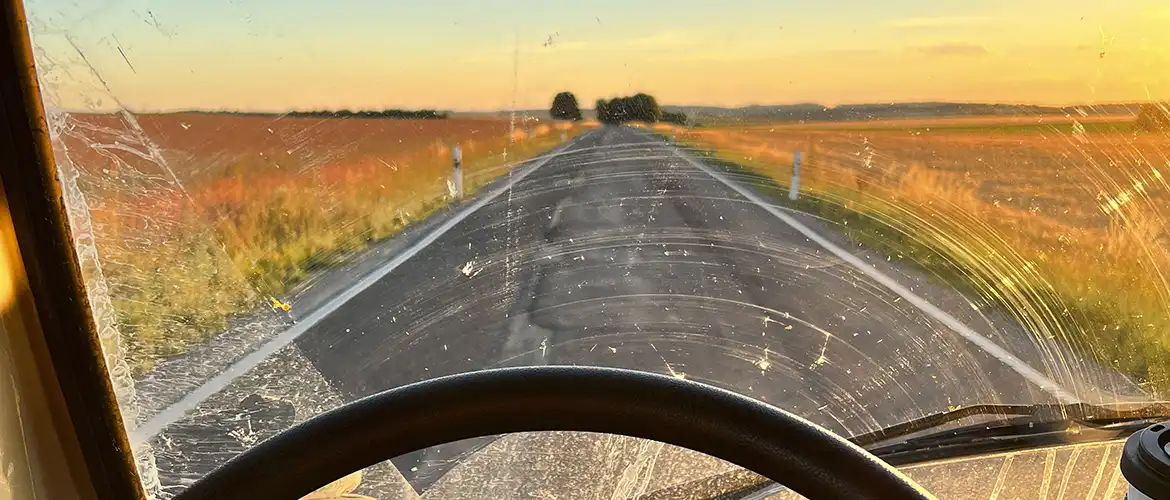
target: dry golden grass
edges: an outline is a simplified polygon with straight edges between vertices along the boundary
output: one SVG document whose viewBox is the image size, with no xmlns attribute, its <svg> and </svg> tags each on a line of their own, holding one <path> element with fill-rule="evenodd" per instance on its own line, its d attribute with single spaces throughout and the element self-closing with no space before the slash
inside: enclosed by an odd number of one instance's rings
<svg viewBox="0 0 1170 500">
<path fill-rule="evenodd" d="M 1070 124 L 1075 121 L 1082 124 L 1126 124 L 1133 120 L 1133 116 L 1113 115 L 1097 115 L 1084 117 L 1065 115 L 1017 115 L 1013 116 L 964 116 L 942 117 L 911 117 L 871 120 L 802 123 L 798 122 L 764 123 L 754 124 L 749 127 L 735 127 L 741 130 L 746 128 L 765 129 L 777 128 L 803 130 L 865 130 L 884 129 L 892 131 L 932 127 L 939 128 L 972 128 L 979 127 L 996 128 L 1035 125 L 1057 125 Z"/>
<path fill-rule="evenodd" d="M 488 119 L 410 120 L 176 114 L 170 115 L 83 115 L 70 117 L 57 145 L 59 158 L 74 164 L 91 213 L 97 246 L 131 364 L 142 371 L 159 357 L 183 352 L 188 345 L 224 330 L 230 317 L 269 304 L 279 309 L 297 285 L 450 203 L 451 145 L 460 144 L 464 153 L 465 190 L 470 194 L 523 159 L 538 155 L 580 130 L 571 124 L 526 125 L 511 131 L 508 121 Z"/>
<path fill-rule="evenodd" d="M 805 151 L 807 160 L 802 168 L 802 208 L 838 219 L 849 237 L 915 262 L 1007 311 L 1036 335 L 1056 338 L 1160 391 L 1170 391 L 1170 187 L 1165 179 L 1170 151 L 1170 136 L 1153 134 L 1090 132 L 1004 133 L 995 122 L 925 133 L 920 128 L 936 126 L 916 119 L 912 130 L 896 127 L 864 130 L 818 126 L 696 129 L 680 135 L 681 139 L 786 187 L 791 176 L 792 151 Z"/>
</svg>

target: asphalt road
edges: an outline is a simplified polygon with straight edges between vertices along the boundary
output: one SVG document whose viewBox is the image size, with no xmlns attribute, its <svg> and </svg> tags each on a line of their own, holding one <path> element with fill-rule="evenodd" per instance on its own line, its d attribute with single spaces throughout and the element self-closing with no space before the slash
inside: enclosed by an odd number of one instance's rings
<svg viewBox="0 0 1170 500">
<path fill-rule="evenodd" d="M 1034 336 L 1004 319 L 972 310 L 963 296 L 887 261 L 884 255 L 847 243 L 827 222 L 784 212 L 818 237 L 811 238 L 751 197 L 719 179 L 739 180 L 710 168 L 651 134 L 625 127 L 602 127 L 575 139 L 572 145 L 420 250 L 417 254 L 306 330 L 289 348 L 316 372 L 333 399 L 347 401 L 426 378 L 492 367 L 526 364 L 587 364 L 648 370 L 718 385 L 788 409 L 838 433 L 857 434 L 965 404 L 1055 402 L 1059 399 L 1107 400 L 1135 390 L 1122 377 Z M 455 456 L 484 443 L 480 441 L 404 457 L 395 463 L 413 480 L 425 485 Z M 249 401 L 279 415 L 296 413 L 291 404 L 255 399 Z M 929 303 L 927 307 L 890 288 L 889 279 Z M 973 331 L 977 339 L 956 330 L 939 312 Z M 182 432 L 171 429 L 163 439 L 182 440 Z M 852 262 L 824 245 L 850 252 Z M 195 429 L 199 425 L 184 421 L 178 428 Z"/>
</svg>

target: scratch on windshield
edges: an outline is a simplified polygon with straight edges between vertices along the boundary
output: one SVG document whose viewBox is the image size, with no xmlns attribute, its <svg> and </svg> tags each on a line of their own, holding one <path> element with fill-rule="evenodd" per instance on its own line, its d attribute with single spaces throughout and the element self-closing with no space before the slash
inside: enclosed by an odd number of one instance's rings
<svg viewBox="0 0 1170 500">
<path fill-rule="evenodd" d="M 1170 231 L 1170 111 L 1165 80 L 1148 68 L 1166 67 L 1164 12 L 1130 1 L 1110 12 L 1086 5 L 1017 8 L 1009 15 L 978 1 L 953 16 L 921 1 L 907 17 L 866 5 L 864 23 L 819 5 L 706 5 L 662 13 L 662 23 L 633 28 L 641 7 L 585 5 L 492 10 L 477 6 L 291 6 L 283 10 L 247 0 L 194 8 L 119 1 L 86 10 L 54 0 L 28 0 L 30 24 L 58 168 L 95 319 L 144 484 L 152 496 L 166 499 L 254 444 L 315 415 L 372 394 L 443 375 L 508 366 L 566 364 L 631 368 L 714 385 L 784 408 L 844 436 L 858 436 L 949 409 L 980 404 L 1108 403 L 1159 400 L 1170 390 Z M 679 485 L 687 474 L 715 477 L 734 466 L 657 443 L 613 436 L 541 433 L 492 437 L 423 450 L 345 477 L 312 498 L 364 495 L 378 498 L 503 496 L 631 498 Z M 1048 490 L 1070 491 L 1070 478 L 1049 474 Z M 1098 491 L 1112 490 L 1117 476 L 1100 467 Z M 1079 13 L 1058 30 L 1050 9 Z"/>
</svg>

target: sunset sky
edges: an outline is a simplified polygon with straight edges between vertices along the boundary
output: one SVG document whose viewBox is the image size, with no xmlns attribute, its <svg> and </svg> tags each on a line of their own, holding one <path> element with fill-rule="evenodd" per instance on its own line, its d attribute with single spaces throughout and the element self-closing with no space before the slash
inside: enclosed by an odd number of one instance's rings
<svg viewBox="0 0 1170 500">
<path fill-rule="evenodd" d="M 44 93 L 53 107 L 106 110 L 121 106 L 134 110 L 217 109 L 243 110 L 429 108 L 460 110 L 508 109 L 515 95 L 517 108 L 546 108 L 555 92 L 570 89 L 588 108 L 596 98 L 645 91 L 667 104 L 747 105 L 816 102 L 827 104 L 904 101 L 964 101 L 1057 104 L 1098 103 L 1170 98 L 1170 4 L 1144 0 L 981 0 L 667 1 L 487 2 L 433 0 L 425 3 L 388 1 L 210 0 L 165 3 L 143 0 L 88 2 L 81 0 L 26 0 Z"/>
</svg>

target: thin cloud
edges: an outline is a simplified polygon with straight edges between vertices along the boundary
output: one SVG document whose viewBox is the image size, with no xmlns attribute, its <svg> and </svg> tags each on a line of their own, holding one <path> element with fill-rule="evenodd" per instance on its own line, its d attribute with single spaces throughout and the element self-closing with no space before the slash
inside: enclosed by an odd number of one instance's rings
<svg viewBox="0 0 1170 500">
<path fill-rule="evenodd" d="M 644 48 L 665 48 L 694 45 L 696 42 L 695 38 L 679 32 L 663 32 L 627 41 L 626 45 L 633 47 Z"/>
<path fill-rule="evenodd" d="M 620 39 L 595 39 L 558 41 L 555 37 L 550 44 L 547 38 L 539 42 L 529 41 L 518 48 L 522 55 L 562 55 L 578 53 L 590 53 L 632 50 L 669 52 L 703 46 L 704 41 L 686 32 L 664 31 L 643 36 Z M 517 47 L 501 44 L 494 47 L 468 51 L 460 60 L 466 63 L 486 63 L 510 60 Z"/>
<path fill-rule="evenodd" d="M 888 21 L 885 25 L 896 28 L 934 28 L 978 25 L 990 22 L 993 18 L 982 16 L 943 16 L 941 17 L 917 17 L 898 19 Z"/>
<path fill-rule="evenodd" d="M 553 45 L 549 48 L 564 51 L 601 50 L 650 49 L 668 49 L 695 46 L 698 42 L 695 38 L 686 34 L 677 32 L 662 32 L 641 37 L 635 38 L 608 40 L 578 41 Z"/>
<path fill-rule="evenodd" d="M 983 45 L 959 43 L 944 43 L 932 45 L 912 47 L 911 50 L 930 56 L 986 56 L 989 52 Z"/>
</svg>

